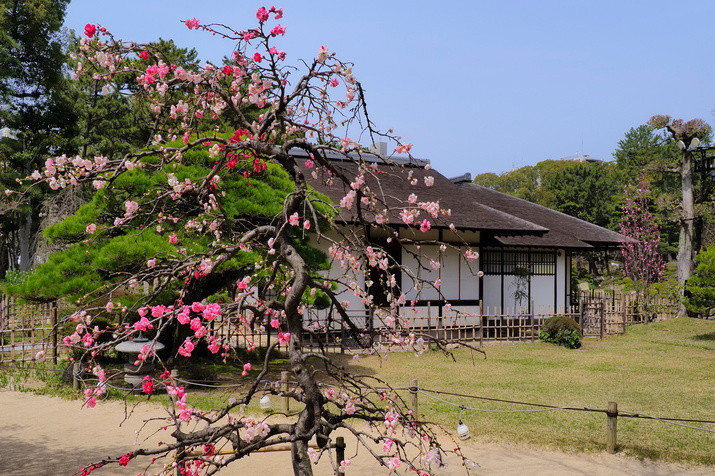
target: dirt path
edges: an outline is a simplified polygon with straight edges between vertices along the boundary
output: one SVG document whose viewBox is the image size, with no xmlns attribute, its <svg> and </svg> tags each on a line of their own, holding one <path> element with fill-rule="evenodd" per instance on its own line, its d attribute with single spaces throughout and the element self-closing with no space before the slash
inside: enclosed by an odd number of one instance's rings
<svg viewBox="0 0 715 476">
<path fill-rule="evenodd" d="M 83 409 L 80 402 L 3 390 L 0 394 L 0 474 L 29 476 L 71 475 L 84 465 L 107 456 L 115 456 L 139 447 L 137 432 L 145 419 L 164 415 L 161 408 L 154 405 L 140 405 L 130 420 L 124 422 L 124 406 L 118 402 L 101 402 L 96 409 Z M 485 475 L 663 475 L 699 475 L 712 474 L 714 468 L 686 468 L 673 465 L 645 463 L 616 455 L 601 454 L 589 455 L 578 455 L 524 448 L 479 444 L 469 441 L 465 446 L 465 454 L 481 466 L 470 474 Z M 227 476 L 264 475 L 276 476 L 291 474 L 288 452 L 256 454 L 236 463 L 220 474 Z M 386 475 L 388 470 L 379 467 L 362 451 L 356 456 L 348 470 L 348 475 Z M 135 475 L 147 469 L 133 461 L 128 468 L 113 466 L 96 471 L 93 475 Z M 433 474 L 442 476 L 460 475 L 466 473 L 455 463 Z M 328 464 L 321 462 L 316 471 L 316 475 L 327 476 L 333 473 Z M 352 458 L 356 443 L 347 438 L 348 449 L 346 455 Z M 157 444 L 159 437 L 153 437 L 141 445 Z"/>
</svg>

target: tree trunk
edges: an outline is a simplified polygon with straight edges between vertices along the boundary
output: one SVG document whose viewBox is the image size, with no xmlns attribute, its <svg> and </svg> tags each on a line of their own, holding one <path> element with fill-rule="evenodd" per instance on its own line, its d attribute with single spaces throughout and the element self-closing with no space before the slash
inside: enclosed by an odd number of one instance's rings
<svg viewBox="0 0 715 476">
<path fill-rule="evenodd" d="M 9 240 L 7 236 L 1 233 L 0 234 L 0 279 L 5 279 L 6 273 L 10 270 L 9 247 Z"/>
<path fill-rule="evenodd" d="M 682 300 L 684 296 L 685 286 L 687 279 L 691 276 L 693 268 L 693 232 L 695 212 L 694 205 L 692 158 L 690 151 L 684 150 L 682 154 L 681 172 L 682 212 L 679 225 L 679 239 L 677 259 L 677 279 L 679 286 L 679 294 L 681 299 L 676 317 L 681 317 L 686 315 L 686 310 Z"/>
<path fill-rule="evenodd" d="M 301 346 L 301 337 L 303 326 L 302 316 L 298 311 L 302 297 L 309 280 L 307 265 L 293 246 L 284 241 L 283 235 L 278 235 L 281 242 L 281 253 L 295 272 L 295 278 L 285 301 L 285 310 L 288 329 L 291 334 L 288 348 L 291 370 L 302 392 L 305 405 L 293 427 L 293 435 L 295 439 L 291 446 L 291 455 L 293 471 L 295 476 L 313 476 L 312 464 L 308 455 L 308 451 L 310 435 L 314 434 L 321 414 L 323 399 L 313 373 L 306 368 Z"/>
<path fill-rule="evenodd" d="M 33 215 L 31 212 L 18 230 L 19 246 L 19 270 L 23 272 L 29 271 L 32 267 L 33 253 L 33 235 L 32 231 L 33 225 Z"/>
</svg>

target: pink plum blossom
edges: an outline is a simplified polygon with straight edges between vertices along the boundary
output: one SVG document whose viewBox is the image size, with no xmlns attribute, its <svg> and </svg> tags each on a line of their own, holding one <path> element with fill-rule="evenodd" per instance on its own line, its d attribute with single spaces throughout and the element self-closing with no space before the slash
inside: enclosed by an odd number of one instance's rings
<svg viewBox="0 0 715 476">
<path fill-rule="evenodd" d="M 189 337 L 187 337 L 184 342 L 180 347 L 178 351 L 179 354 L 186 357 L 190 357 L 195 347 L 194 343 L 193 343 Z"/>
<path fill-rule="evenodd" d="M 190 19 L 184 20 L 184 22 L 187 28 L 191 30 L 192 29 L 197 29 L 199 25 L 199 20 L 195 17 Z"/>
<path fill-rule="evenodd" d="M 134 323 L 133 328 L 138 331 L 145 331 L 149 329 L 153 329 L 154 326 L 151 323 L 146 317 L 141 317 L 140 320 Z"/>
<path fill-rule="evenodd" d="M 256 13 L 256 17 L 261 23 L 266 22 L 269 18 L 269 13 L 265 7 L 261 6 L 257 11 Z"/>
<path fill-rule="evenodd" d="M 275 36 L 284 35 L 287 28 L 281 25 L 276 25 L 276 26 L 272 28 L 270 32 L 272 36 Z"/>
<path fill-rule="evenodd" d="M 142 381 L 142 389 L 143 393 L 150 395 L 153 394 L 154 390 L 154 382 L 151 376 L 147 375 L 146 375 Z"/>
<path fill-rule="evenodd" d="M 321 46 L 318 52 L 316 59 L 319 63 L 324 63 L 327 59 L 329 55 L 329 51 L 327 47 L 325 45 Z"/>
<path fill-rule="evenodd" d="M 94 37 L 95 33 L 96 33 L 97 29 L 96 25 L 90 24 L 86 24 L 84 28 L 84 34 L 89 38 L 90 38 Z"/>
<path fill-rule="evenodd" d="M 277 20 L 282 18 L 283 16 L 283 9 L 272 6 L 271 6 L 268 12 L 275 13 L 274 19 L 276 19 Z"/>
<path fill-rule="evenodd" d="M 399 154 L 408 152 L 412 149 L 412 144 L 408 143 L 401 143 L 396 147 L 395 152 Z"/>
<path fill-rule="evenodd" d="M 133 215 L 138 209 L 139 208 L 139 204 L 137 202 L 133 201 L 129 201 L 125 202 L 125 217 L 129 217 Z"/>
</svg>

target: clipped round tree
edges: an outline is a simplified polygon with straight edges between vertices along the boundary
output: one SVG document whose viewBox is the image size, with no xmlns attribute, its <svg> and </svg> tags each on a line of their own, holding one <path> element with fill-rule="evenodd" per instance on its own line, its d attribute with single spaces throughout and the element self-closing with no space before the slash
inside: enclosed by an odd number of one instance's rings
<svg viewBox="0 0 715 476">
<path fill-rule="evenodd" d="M 711 247 L 698 253 L 696 260 L 696 267 L 694 272 L 687 282 L 685 304 L 688 311 L 693 314 L 706 318 L 712 317 L 715 313 L 715 247 Z"/>
</svg>

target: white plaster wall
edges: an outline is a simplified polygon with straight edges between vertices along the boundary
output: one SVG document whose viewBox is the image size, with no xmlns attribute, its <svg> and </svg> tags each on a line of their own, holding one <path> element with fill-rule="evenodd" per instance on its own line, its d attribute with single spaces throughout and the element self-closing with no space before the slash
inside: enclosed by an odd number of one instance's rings
<svg viewBox="0 0 715 476">
<path fill-rule="evenodd" d="M 479 259 L 472 261 L 467 260 L 464 256 L 464 252 L 471 248 L 462 247 L 460 251 L 459 273 L 460 277 L 460 289 L 459 298 L 465 300 L 476 300 L 481 298 L 479 292 L 479 283 L 480 279 L 477 275 L 480 263 Z M 472 251 L 478 251 L 478 248 L 472 247 Z"/>
<path fill-rule="evenodd" d="M 553 309 L 554 305 L 554 276 L 550 276 L 531 276 L 531 298 L 534 308 L 534 312 L 540 312 L 540 308 L 549 309 Z"/>
<path fill-rule="evenodd" d="M 348 302 L 348 310 L 353 311 L 358 311 L 366 309 L 361 298 L 355 295 L 354 291 L 349 289 L 344 286 L 339 286 L 336 292 L 338 296 L 339 300 Z M 321 271 L 321 274 L 327 277 L 335 279 L 336 278 L 346 280 L 346 277 L 352 277 L 352 272 L 346 270 L 340 269 L 340 261 L 335 261 L 332 265 L 331 269 L 326 271 Z M 310 234 L 310 245 L 326 253 L 332 243 L 327 239 L 322 239 L 319 243 L 314 234 Z M 365 289 L 364 277 L 363 273 L 357 273 L 356 280 L 358 289 Z M 338 241 L 341 235 L 334 231 L 327 231 L 325 234 L 327 238 Z"/>
<path fill-rule="evenodd" d="M 518 312 L 520 308 L 528 308 L 528 297 L 523 297 L 520 303 L 514 299 L 514 295 L 518 288 L 518 280 L 516 276 L 512 275 L 504 275 L 504 306 L 501 312 L 506 314 Z M 528 291 L 528 286 L 525 286 L 523 290 Z"/>
<path fill-rule="evenodd" d="M 402 255 L 402 265 L 420 278 L 434 283 L 437 279 L 441 279 L 440 289 L 446 300 L 468 299 L 479 300 L 479 279 L 476 274 L 479 268 L 478 260 L 468 262 L 462 254 L 469 248 L 465 247 L 448 247 L 442 252 L 437 245 L 420 245 L 419 249 L 414 245 L 406 245 Z M 420 291 L 413 288 L 416 284 L 408 272 L 402 272 L 402 288 L 406 295 L 408 300 L 435 300 L 440 299 L 438 291 L 425 283 Z M 430 260 L 438 262 L 441 266 L 435 270 L 430 265 Z M 412 253 L 418 253 L 419 259 L 424 267 L 429 269 L 420 269 L 418 260 Z"/>
<path fill-rule="evenodd" d="M 433 283 L 440 278 L 441 269 L 433 269 L 429 264 L 431 259 L 442 264 L 442 257 L 440 256 L 439 247 L 435 245 L 420 245 L 418 250 L 417 245 L 406 245 L 402 253 L 402 265 L 411 272 L 402 271 L 402 289 L 408 300 L 433 300 L 440 299 L 436 289 L 426 283 Z"/>
<path fill-rule="evenodd" d="M 501 308 L 501 276 L 485 275 L 483 278 L 483 304 L 486 314 L 488 306 L 489 309 L 489 313 L 493 313 L 495 309 Z"/>
<path fill-rule="evenodd" d="M 442 255 L 442 266 L 440 270 L 440 274 L 442 282 L 441 291 L 446 299 L 450 300 L 455 299 L 460 299 L 460 283 L 461 279 L 460 270 L 461 259 L 460 254 L 460 250 L 448 247 Z"/>
</svg>

